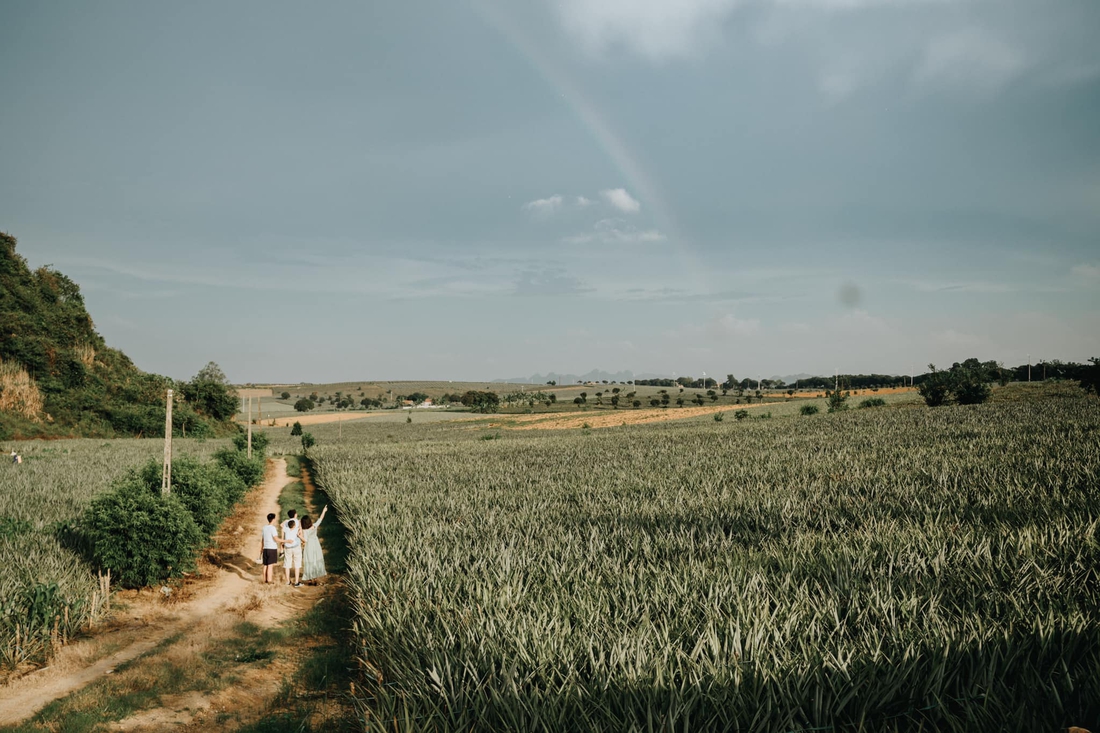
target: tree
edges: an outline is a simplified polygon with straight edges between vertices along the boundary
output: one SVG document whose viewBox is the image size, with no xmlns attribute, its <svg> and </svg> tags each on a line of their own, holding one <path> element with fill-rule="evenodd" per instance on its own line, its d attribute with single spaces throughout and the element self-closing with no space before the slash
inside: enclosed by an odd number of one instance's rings
<svg viewBox="0 0 1100 733">
<path fill-rule="evenodd" d="M 848 409 L 847 401 L 850 396 L 850 391 L 839 388 L 832 391 L 827 390 L 826 394 L 828 405 L 828 411 L 830 413 L 843 411 Z"/>
<path fill-rule="evenodd" d="M 923 379 L 918 387 L 918 391 L 928 407 L 937 407 L 945 404 L 951 389 L 950 378 L 948 373 L 937 369 L 934 364 L 928 364 L 929 374 Z"/>
<path fill-rule="evenodd" d="M 552 386 L 556 386 L 557 383 L 556 380 L 550 380 L 546 382 L 546 384 Z"/>
<path fill-rule="evenodd" d="M 198 412 L 219 421 L 230 420 L 238 410 L 239 401 L 236 393 L 229 384 L 225 374 L 215 362 L 211 361 L 196 374 L 194 378 L 183 385 L 181 391 L 185 400 Z"/>
<path fill-rule="evenodd" d="M 964 367 L 958 370 L 952 370 L 951 389 L 957 403 L 961 405 L 981 404 L 988 400 L 991 394 L 991 389 L 986 382 L 984 373 L 978 369 Z"/>
<path fill-rule="evenodd" d="M 552 403 L 556 403 L 557 399 L 556 394 L 552 393 L 551 393 L 549 397 L 549 401 Z"/>
<path fill-rule="evenodd" d="M 302 427 L 300 422 L 296 421 L 292 427 L 291 436 L 301 436 L 303 431 L 302 432 Z"/>
<path fill-rule="evenodd" d="M 677 398 L 676 403 L 679 407 L 683 407 L 685 401 L 683 397 L 682 396 Z"/>
<path fill-rule="evenodd" d="M 1100 358 L 1093 357 L 1089 359 L 1089 366 L 1083 366 L 1080 371 L 1079 378 L 1080 386 L 1088 392 L 1095 394 L 1100 392 Z"/>
<path fill-rule="evenodd" d="M 641 404 L 640 400 L 634 399 L 636 400 L 633 400 L 632 404 L 635 409 L 639 408 Z"/>
<path fill-rule="evenodd" d="M 286 400 L 290 398 L 290 393 L 286 391 L 285 391 L 281 393 L 281 399 Z"/>
<path fill-rule="evenodd" d="M 489 391 L 481 391 L 469 390 L 461 397 L 461 403 L 466 406 L 472 408 L 473 412 L 488 413 L 494 413 L 499 409 L 500 398 L 497 393 Z"/>
<path fill-rule="evenodd" d="M 315 445 L 316 442 L 314 438 L 311 433 L 306 432 L 301 435 L 301 442 L 304 450 L 307 450 Z"/>
<path fill-rule="evenodd" d="M 315 406 L 313 402 L 307 398 L 301 398 L 295 402 L 294 409 L 299 412 L 305 412 L 314 408 Z"/>
</svg>

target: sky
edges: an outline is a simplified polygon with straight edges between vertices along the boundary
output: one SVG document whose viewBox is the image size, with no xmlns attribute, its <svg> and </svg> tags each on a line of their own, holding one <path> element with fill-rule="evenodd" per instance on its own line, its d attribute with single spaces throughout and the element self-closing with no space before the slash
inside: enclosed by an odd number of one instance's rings
<svg viewBox="0 0 1100 733">
<path fill-rule="evenodd" d="M 145 370 L 185 379 L 213 359 L 238 383 L 399 379 L 479 380 L 594 369 L 659 374 L 911 373 L 973 356 L 1014 365 L 1041 359 L 1083 360 L 1100 354 L 1100 6 L 1095 0 L 475 0 L 380 2 L 9 2 L 0 6 L 0 222 L 32 266 L 51 265 L 78 281 L 99 332 Z"/>
</svg>

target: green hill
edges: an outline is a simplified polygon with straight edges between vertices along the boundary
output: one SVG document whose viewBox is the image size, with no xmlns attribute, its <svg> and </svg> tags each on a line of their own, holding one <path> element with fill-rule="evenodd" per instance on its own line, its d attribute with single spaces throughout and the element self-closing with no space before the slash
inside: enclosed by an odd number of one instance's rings
<svg viewBox="0 0 1100 733">
<path fill-rule="evenodd" d="M 189 394 L 209 394 L 209 385 L 194 384 L 176 385 L 170 378 L 143 372 L 121 351 L 110 348 L 96 331 L 77 284 L 61 273 L 47 267 L 30 270 L 24 258 L 16 253 L 16 238 L 0 231 L 0 438 L 72 435 L 77 436 L 152 435 L 163 434 L 165 389 L 174 386 Z M 210 408 L 202 398 L 176 404 L 173 423 L 177 431 L 196 436 L 233 430 L 224 411 Z"/>
</svg>

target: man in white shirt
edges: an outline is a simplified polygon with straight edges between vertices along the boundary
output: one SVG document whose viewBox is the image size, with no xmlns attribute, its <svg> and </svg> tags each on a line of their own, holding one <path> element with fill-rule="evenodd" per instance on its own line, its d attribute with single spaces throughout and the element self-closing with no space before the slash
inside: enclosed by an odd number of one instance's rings
<svg viewBox="0 0 1100 733">
<path fill-rule="evenodd" d="M 278 548 L 280 544 L 285 544 L 285 540 L 279 538 L 278 533 L 279 528 L 276 524 L 277 514 L 270 512 L 267 516 L 268 523 L 262 528 L 261 561 L 263 565 L 263 584 L 274 583 L 274 568 L 278 561 Z"/>
</svg>

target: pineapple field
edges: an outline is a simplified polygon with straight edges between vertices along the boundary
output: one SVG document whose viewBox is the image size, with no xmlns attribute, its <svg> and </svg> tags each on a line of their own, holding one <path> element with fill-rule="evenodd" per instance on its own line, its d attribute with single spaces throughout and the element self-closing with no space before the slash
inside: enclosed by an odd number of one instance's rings
<svg viewBox="0 0 1100 733">
<path fill-rule="evenodd" d="M 325 431 L 310 453 L 318 482 L 334 503 L 352 546 L 347 577 L 356 614 L 352 632 L 364 678 L 353 700 L 370 730 L 731 730 L 750 731 L 881 730 L 1050 730 L 1100 718 L 1100 595 L 1096 594 L 1100 549 L 1100 407 L 1095 399 L 1066 393 L 1045 398 L 936 409 L 913 406 L 765 420 L 681 421 L 639 426 L 528 432 L 471 430 L 448 426 L 364 426 L 337 441 Z"/>
</svg>

